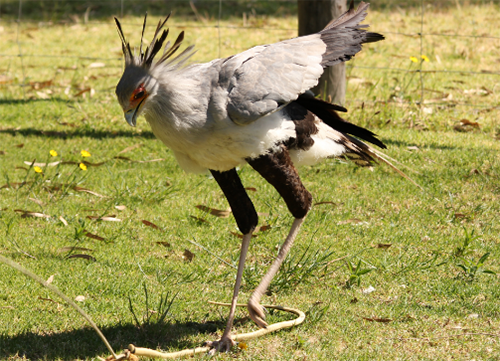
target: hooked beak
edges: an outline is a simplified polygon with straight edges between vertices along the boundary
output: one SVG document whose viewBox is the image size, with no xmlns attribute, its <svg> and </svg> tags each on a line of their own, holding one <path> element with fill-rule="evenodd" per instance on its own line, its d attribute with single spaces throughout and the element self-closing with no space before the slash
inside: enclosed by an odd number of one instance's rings
<svg viewBox="0 0 500 361">
<path fill-rule="evenodd" d="M 135 127 L 136 125 L 137 117 L 142 104 L 144 102 L 145 98 L 138 104 L 138 105 L 136 108 L 130 109 L 125 112 L 124 115 L 127 122 L 130 126 Z"/>
<path fill-rule="evenodd" d="M 130 126 L 135 127 L 136 125 L 136 121 L 137 117 L 136 112 L 137 114 L 137 108 L 133 109 L 131 109 L 124 113 L 125 118 L 127 122 Z"/>
</svg>

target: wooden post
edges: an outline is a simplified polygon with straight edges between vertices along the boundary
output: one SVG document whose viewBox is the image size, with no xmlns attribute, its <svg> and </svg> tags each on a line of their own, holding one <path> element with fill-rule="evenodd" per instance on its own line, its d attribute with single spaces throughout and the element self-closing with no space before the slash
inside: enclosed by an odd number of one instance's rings
<svg viewBox="0 0 500 361">
<path fill-rule="evenodd" d="M 335 19 L 347 11 L 347 4 L 346 0 L 298 0 L 299 36 L 315 33 L 321 30 L 333 19 Z M 345 63 L 341 63 L 326 69 L 319 81 L 318 85 L 312 89 L 315 94 L 320 94 L 320 96 L 337 104 L 343 105 L 345 101 L 346 83 Z"/>
</svg>

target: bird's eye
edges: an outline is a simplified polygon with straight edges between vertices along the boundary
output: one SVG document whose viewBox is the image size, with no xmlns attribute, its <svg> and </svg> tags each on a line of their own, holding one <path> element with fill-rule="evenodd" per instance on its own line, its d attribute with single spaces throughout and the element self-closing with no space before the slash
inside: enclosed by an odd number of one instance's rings
<svg viewBox="0 0 500 361">
<path fill-rule="evenodd" d="M 142 90 L 140 91 L 134 95 L 134 99 L 136 100 L 142 98 L 144 96 L 145 92 Z"/>
</svg>

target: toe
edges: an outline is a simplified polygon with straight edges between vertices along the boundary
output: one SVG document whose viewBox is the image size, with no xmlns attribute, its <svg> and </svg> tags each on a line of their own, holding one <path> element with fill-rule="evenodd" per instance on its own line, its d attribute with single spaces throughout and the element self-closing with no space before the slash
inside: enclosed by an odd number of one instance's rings
<svg viewBox="0 0 500 361">
<path fill-rule="evenodd" d="M 229 352 L 231 349 L 236 343 L 231 337 L 224 337 L 217 341 L 208 341 L 204 342 L 203 346 L 210 347 L 210 349 L 208 352 L 209 355 L 213 355 L 218 352 Z"/>
<path fill-rule="evenodd" d="M 251 318 L 260 328 L 267 328 L 268 324 L 265 321 L 265 319 L 264 308 L 257 302 L 250 300 L 247 305 L 248 310 Z"/>
</svg>

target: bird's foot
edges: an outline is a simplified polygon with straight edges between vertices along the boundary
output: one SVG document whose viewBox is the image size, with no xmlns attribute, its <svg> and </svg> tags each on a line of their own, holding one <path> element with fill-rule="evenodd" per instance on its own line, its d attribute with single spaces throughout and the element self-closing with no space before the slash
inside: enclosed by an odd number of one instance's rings
<svg viewBox="0 0 500 361">
<path fill-rule="evenodd" d="M 255 297 L 251 296 L 249 300 L 247 306 L 249 313 L 251 319 L 261 328 L 267 328 L 268 324 L 265 321 L 265 312 L 264 314 L 265 309 L 264 307 L 260 305 L 260 297 Z"/>
<path fill-rule="evenodd" d="M 210 350 L 208 352 L 209 355 L 213 355 L 218 352 L 229 352 L 230 350 L 237 343 L 229 336 L 222 336 L 221 340 L 215 341 L 207 341 L 202 345 L 210 347 Z"/>
</svg>

